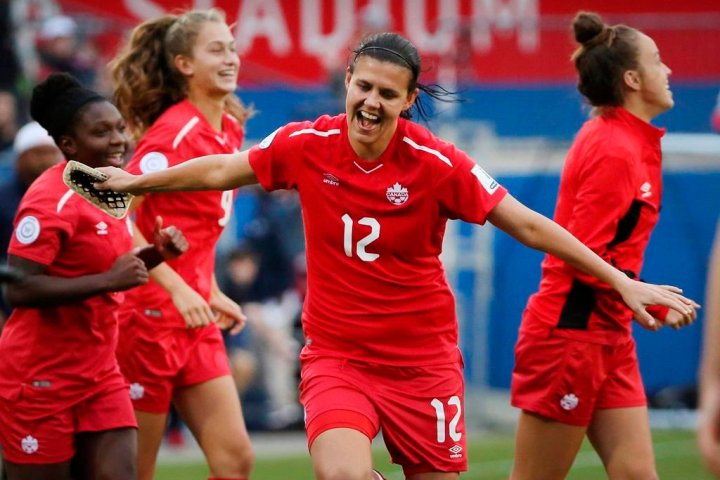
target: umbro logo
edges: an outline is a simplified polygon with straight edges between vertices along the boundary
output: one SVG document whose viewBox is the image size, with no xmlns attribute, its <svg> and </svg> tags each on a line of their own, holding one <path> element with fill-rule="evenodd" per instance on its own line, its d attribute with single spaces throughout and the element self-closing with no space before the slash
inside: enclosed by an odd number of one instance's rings
<svg viewBox="0 0 720 480">
<path fill-rule="evenodd" d="M 98 223 L 95 226 L 97 230 L 97 235 L 107 235 L 108 233 L 108 226 L 104 221 L 102 221 Z"/>
<path fill-rule="evenodd" d="M 460 445 L 454 444 L 449 450 L 451 453 L 450 458 L 461 458 L 463 449 Z"/>
<path fill-rule="evenodd" d="M 340 182 L 338 178 L 332 174 L 328 173 L 324 173 L 323 176 L 323 183 L 334 186 L 339 186 Z"/>
</svg>

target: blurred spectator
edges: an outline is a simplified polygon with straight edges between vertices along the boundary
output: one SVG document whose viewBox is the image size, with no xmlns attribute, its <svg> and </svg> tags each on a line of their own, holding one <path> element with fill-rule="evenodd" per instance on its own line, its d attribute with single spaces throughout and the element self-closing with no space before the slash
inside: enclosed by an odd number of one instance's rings
<svg viewBox="0 0 720 480">
<path fill-rule="evenodd" d="M 11 9 L 10 0 L 0 0 L 0 89 L 14 89 L 18 81 L 20 74 L 20 66 L 14 46 L 13 35 L 13 28 L 11 18 Z"/>
<path fill-rule="evenodd" d="M 711 119 L 713 130 L 718 133 L 720 133 L 720 91 L 718 95 L 715 108 L 714 108 Z"/>
<path fill-rule="evenodd" d="M 219 275 L 220 287 L 232 299 L 241 305 L 249 320 L 245 329 L 236 336 L 225 335 L 227 350 L 236 384 L 243 399 L 243 407 L 249 429 L 282 429 L 298 423 L 302 416 L 302 411 L 297 398 L 297 359 L 300 343 L 295 339 L 294 332 L 295 321 L 301 306 L 301 300 L 292 287 L 292 273 L 284 283 L 288 285 L 285 289 L 269 296 L 265 287 L 259 282 L 262 270 L 260 255 L 247 245 L 240 245 L 228 255 L 224 270 Z"/>
<path fill-rule="evenodd" d="M 20 201 L 30 184 L 43 172 L 52 165 L 63 161 L 63 155 L 45 129 L 36 122 L 31 122 L 22 127 L 14 138 L 13 149 L 15 156 L 15 168 L 14 173 L 4 184 L 0 185 L 0 236 L 0 262 L 5 265 L 8 245 L 13 231 L 13 220 Z M 9 310 L 0 295 L 0 308 L 5 314 L 9 314 Z"/>
<path fill-rule="evenodd" d="M 15 156 L 12 150 L 13 141 L 17 131 L 17 105 L 16 98 L 10 90 L 0 90 L 0 165 L 9 164 Z"/>
<path fill-rule="evenodd" d="M 38 75 L 38 80 L 41 81 L 53 72 L 68 72 L 78 79 L 84 86 L 94 86 L 96 73 L 95 68 L 95 55 L 88 45 L 78 43 L 78 31 L 76 22 L 68 16 L 58 15 L 49 18 L 44 21 L 40 30 L 37 45 L 37 51 L 40 63 Z"/>
</svg>

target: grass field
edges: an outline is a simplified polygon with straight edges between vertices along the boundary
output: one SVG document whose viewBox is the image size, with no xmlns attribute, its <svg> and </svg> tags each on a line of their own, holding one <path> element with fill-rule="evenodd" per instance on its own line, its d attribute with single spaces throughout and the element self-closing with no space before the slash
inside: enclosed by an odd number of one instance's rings
<svg viewBox="0 0 720 480">
<path fill-rule="evenodd" d="M 695 447 L 694 432 L 681 430 L 662 430 L 653 433 L 659 477 L 664 480 L 712 480 L 711 476 L 704 472 Z M 468 451 L 470 462 L 469 471 L 460 478 L 464 480 L 498 480 L 507 478 L 512 463 L 513 439 L 511 435 L 490 435 L 469 442 Z M 257 480 L 314 480 L 308 455 L 297 455 L 282 457 L 264 458 L 260 453 L 252 479 Z M 578 456 L 567 480 L 593 480 L 606 478 L 599 459 L 586 443 Z M 202 464 L 181 464 L 162 463 L 159 467 L 155 479 L 160 480 L 202 480 L 207 478 L 207 468 Z M 403 477 L 399 468 L 389 464 L 388 456 L 379 448 L 375 455 L 375 465 L 387 476 L 388 480 L 401 480 Z"/>
</svg>

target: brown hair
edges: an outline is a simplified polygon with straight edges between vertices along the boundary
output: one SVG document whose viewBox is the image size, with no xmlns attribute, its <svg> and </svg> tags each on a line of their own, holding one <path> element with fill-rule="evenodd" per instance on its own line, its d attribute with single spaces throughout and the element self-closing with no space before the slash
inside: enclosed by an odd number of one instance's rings
<svg viewBox="0 0 720 480">
<path fill-rule="evenodd" d="M 573 28 L 576 41 L 581 45 L 572 55 L 578 75 L 578 89 L 582 95 L 586 97 L 591 105 L 596 107 L 609 106 L 619 106 L 623 104 L 625 94 L 623 76 L 626 70 L 638 69 L 637 30 L 622 24 L 611 26 L 606 25 L 598 14 L 590 12 L 579 12 L 574 19 Z"/>
<path fill-rule="evenodd" d="M 129 41 L 110 65 L 114 84 L 114 102 L 136 136 L 142 135 L 167 108 L 185 98 L 187 94 L 187 81 L 174 67 L 174 58 L 178 55 L 191 56 L 193 46 L 204 23 L 209 22 L 226 22 L 224 13 L 220 10 L 212 8 L 207 10 L 192 10 L 179 15 L 170 14 L 144 22 L 133 30 Z M 243 125 L 252 112 L 244 107 L 237 95 L 231 94 L 226 99 L 226 111 Z"/>
</svg>

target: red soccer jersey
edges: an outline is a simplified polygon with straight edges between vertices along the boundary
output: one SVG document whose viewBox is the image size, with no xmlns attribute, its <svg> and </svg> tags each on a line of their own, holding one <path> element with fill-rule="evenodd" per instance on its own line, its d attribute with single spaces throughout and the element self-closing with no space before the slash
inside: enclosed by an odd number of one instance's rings
<svg viewBox="0 0 720 480">
<path fill-rule="evenodd" d="M 604 259 L 633 278 L 639 277 L 646 246 L 659 217 L 662 189 L 660 140 L 665 131 L 649 124 L 621 108 L 614 108 L 587 122 L 580 131 L 568 154 L 562 175 L 554 219 Z M 548 255 L 542 263 L 542 276 L 539 291 L 531 297 L 523 318 L 522 331 L 545 336 L 554 329 L 557 334 L 603 343 L 616 343 L 631 333 L 632 312 L 624 303 L 618 293 L 602 282 L 571 267 L 561 260 Z"/>
<path fill-rule="evenodd" d="M 234 192 L 203 191 L 201 192 L 149 193 L 135 212 L 135 223 L 147 240 L 151 241 L 156 216 L 162 216 L 165 226 L 173 225 L 182 231 L 189 243 L 189 250 L 178 258 L 167 262 L 187 283 L 207 300 L 209 298 L 215 261 L 215 245 L 231 215 Z M 240 150 L 244 134 L 243 129 L 235 119 L 227 114 L 223 116 L 222 133 L 215 131 L 205 118 L 187 99 L 174 105 L 164 112 L 140 140 L 132 158 L 126 168 L 130 173 L 137 174 L 161 170 L 176 165 L 193 158 L 210 154 L 233 153 Z M 157 284 L 151 281 L 147 284 L 128 293 L 128 305 L 148 309 L 174 308 L 167 292 Z M 174 317 L 164 324 L 184 328 L 181 317 Z M 157 328 L 159 319 L 154 318 L 153 326 Z"/>
<path fill-rule="evenodd" d="M 458 359 L 458 333 L 454 301 L 439 256 L 447 220 L 455 218 L 481 224 L 507 192 L 463 152 L 416 124 L 402 119 L 387 149 L 377 161 L 367 163 L 356 156 L 348 141 L 346 115 L 324 116 L 313 122 L 293 123 L 279 129 L 250 151 L 251 165 L 262 186 L 268 190 L 295 188 L 299 192 L 305 229 L 308 269 L 308 293 L 304 304 L 303 323 L 307 343 L 303 355 L 330 355 L 392 365 L 426 365 L 452 362 Z"/>
<path fill-rule="evenodd" d="M 116 310 L 123 294 L 104 293 L 70 304 L 49 308 L 16 308 L 10 316 L 0 339 L 0 395 L 10 399 L 17 398 L 23 388 L 37 388 L 47 392 L 48 403 L 60 408 L 77 400 L 110 375 L 119 372 L 115 355 L 117 339 L 117 323 Z M 129 221 L 111 217 L 72 192 L 61 181 L 65 162 L 47 169 L 31 186 L 23 198 L 16 216 L 14 233 L 7 253 L 48 266 L 46 272 L 50 276 L 69 278 L 100 273 L 109 270 L 118 256 L 132 249 Z"/>
</svg>

